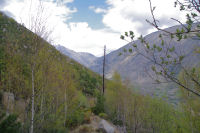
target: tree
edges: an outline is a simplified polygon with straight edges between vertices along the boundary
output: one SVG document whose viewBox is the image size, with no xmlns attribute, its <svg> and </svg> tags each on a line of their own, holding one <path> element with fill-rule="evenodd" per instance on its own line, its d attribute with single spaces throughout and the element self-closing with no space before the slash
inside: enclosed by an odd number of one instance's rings
<svg viewBox="0 0 200 133">
<path fill-rule="evenodd" d="M 182 88 L 181 89 L 182 105 L 181 103 L 183 110 L 184 108 L 185 116 L 190 122 L 189 126 L 192 130 L 192 132 L 198 132 L 200 130 L 199 125 L 200 125 L 199 110 L 200 105 L 199 101 L 199 97 L 189 92 Z M 186 86 L 192 87 L 196 90 L 200 89 L 199 88 L 195 83 L 191 81 L 190 77 L 182 71 L 179 75 L 179 79 L 181 80 L 182 84 L 184 84 Z M 199 77 L 200 75 L 200 68 L 196 68 L 195 71 L 195 73 L 192 73 L 192 69 L 190 74 L 194 76 L 195 77 Z"/>
<path fill-rule="evenodd" d="M 166 133 L 177 132 L 178 129 L 181 133 L 182 132 L 187 129 L 185 125 L 183 124 L 186 124 L 190 123 L 182 118 L 184 118 L 179 111 L 175 109 L 169 104 L 161 99 L 156 98 L 152 98 L 151 96 L 146 95 L 142 95 L 138 93 L 132 88 L 127 87 L 121 80 L 120 75 L 116 73 L 115 73 L 112 81 L 107 82 L 107 90 L 105 94 L 105 111 L 115 125 L 119 125 L 124 128 L 124 132 L 131 132 L 135 133 L 142 132 L 147 132 L 152 133 L 159 132 Z"/>
<path fill-rule="evenodd" d="M 104 108 L 104 104 L 105 100 L 104 95 L 100 94 L 97 94 L 97 101 L 95 107 L 92 108 L 92 112 L 97 115 L 101 114 L 99 113 L 104 113 L 105 112 Z"/>
<path fill-rule="evenodd" d="M 30 4 L 30 8 L 29 19 L 30 17 L 29 24 L 27 26 L 31 31 L 35 33 L 34 35 L 31 35 L 31 37 L 27 37 L 31 39 L 31 42 L 25 47 L 26 51 L 30 52 L 32 54 L 29 54 L 28 61 L 31 68 L 31 78 L 32 94 L 31 99 L 32 105 L 31 110 L 31 120 L 30 133 L 33 133 L 34 126 L 35 108 L 35 92 L 36 88 L 35 84 L 36 80 L 36 72 L 39 68 L 43 62 L 42 63 L 40 59 L 38 59 L 39 55 L 39 51 L 43 48 L 44 48 L 44 40 L 49 40 L 49 39 L 51 32 L 52 31 L 47 31 L 46 24 L 48 19 L 45 13 L 44 6 L 42 1 L 39 1 L 38 5 L 36 5 L 36 12 L 34 11 L 35 14 L 33 15 L 32 16 L 33 12 L 31 9 L 35 7 L 32 5 L 32 1 Z M 26 39 L 28 38 L 23 38 Z"/>
<path fill-rule="evenodd" d="M 126 34 L 121 36 L 121 39 L 126 40 L 130 38 L 133 47 L 128 50 L 131 54 L 134 51 L 146 58 L 146 59 L 152 63 L 151 70 L 147 70 L 150 72 L 148 72 L 149 76 L 153 78 L 157 83 L 165 83 L 172 82 L 176 84 L 195 95 L 199 96 L 200 98 L 200 90 L 198 89 L 194 89 L 190 86 L 186 86 L 178 79 L 177 75 L 180 69 L 187 75 L 191 81 L 192 82 L 200 88 L 200 83 L 198 80 L 198 78 L 191 74 L 191 71 L 187 69 L 188 65 L 187 67 L 184 63 L 184 60 L 187 55 L 183 54 L 179 52 L 178 51 L 179 48 L 175 45 L 173 44 L 175 41 L 180 42 L 185 39 L 191 38 L 192 39 L 200 39 L 200 27 L 199 22 L 200 10 L 200 1 L 192 0 L 186 0 L 183 2 L 178 1 L 180 0 L 175 1 L 175 6 L 179 5 L 181 11 L 189 11 L 189 13 L 191 13 L 186 15 L 187 19 L 186 24 L 181 23 L 180 21 L 174 18 L 171 18 L 175 21 L 177 22 L 182 26 L 173 32 L 160 28 L 156 19 L 154 15 L 155 7 L 152 6 L 151 0 L 149 0 L 151 14 L 152 14 L 153 21 L 146 20 L 146 21 L 158 30 L 161 31 L 158 37 L 160 39 L 160 43 L 158 44 L 151 44 L 147 41 L 145 37 L 141 36 L 137 39 L 139 39 L 141 43 L 139 44 L 135 44 L 134 41 L 134 33 L 133 31 L 127 32 L 124 33 Z M 191 66 L 190 67 L 191 67 L 193 71 L 195 71 L 195 67 Z M 166 38 L 167 38 L 171 41 L 166 42 Z"/>
</svg>

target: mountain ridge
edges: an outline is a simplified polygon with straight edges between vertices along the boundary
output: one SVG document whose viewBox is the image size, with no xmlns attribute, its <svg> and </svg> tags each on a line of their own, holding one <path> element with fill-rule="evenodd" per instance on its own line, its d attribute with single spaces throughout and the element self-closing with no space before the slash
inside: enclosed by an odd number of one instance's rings
<svg viewBox="0 0 200 133">
<path fill-rule="evenodd" d="M 61 45 L 55 45 L 53 46 L 63 54 L 69 57 L 83 65 L 87 67 L 88 68 L 91 66 L 95 59 L 96 60 L 97 58 L 99 58 L 90 53 L 84 52 L 76 52 Z"/>
</svg>

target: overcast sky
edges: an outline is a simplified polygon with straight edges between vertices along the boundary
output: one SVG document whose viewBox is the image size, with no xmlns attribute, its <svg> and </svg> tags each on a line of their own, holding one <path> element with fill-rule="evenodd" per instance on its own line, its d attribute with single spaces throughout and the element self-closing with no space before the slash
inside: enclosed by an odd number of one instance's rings
<svg viewBox="0 0 200 133">
<path fill-rule="evenodd" d="M 151 20 L 150 10 L 148 0 L 43 0 L 43 6 L 45 10 L 45 14 L 44 18 L 48 20 L 47 24 L 46 24 L 49 30 L 54 30 L 51 37 L 54 45 L 59 44 L 78 52 L 88 52 L 98 56 L 102 55 L 103 51 L 103 46 L 106 45 L 109 51 L 114 50 L 126 44 L 125 41 L 120 40 L 120 35 L 126 31 L 133 30 L 138 37 L 141 34 L 145 35 L 156 30 L 146 22 L 145 19 Z M 28 21 L 32 15 L 36 12 L 38 3 L 39 0 L 0 0 L 0 10 L 4 12 L 8 15 L 12 17 L 20 23 L 22 23 L 28 28 L 30 28 Z M 185 14 L 180 12 L 178 8 L 174 8 L 174 0 L 152 0 L 153 6 L 156 6 L 155 14 L 156 18 L 160 20 L 160 27 L 167 27 L 172 26 L 178 24 L 173 21 L 169 18 L 176 18 L 180 20 L 184 21 L 185 17 Z"/>
</svg>

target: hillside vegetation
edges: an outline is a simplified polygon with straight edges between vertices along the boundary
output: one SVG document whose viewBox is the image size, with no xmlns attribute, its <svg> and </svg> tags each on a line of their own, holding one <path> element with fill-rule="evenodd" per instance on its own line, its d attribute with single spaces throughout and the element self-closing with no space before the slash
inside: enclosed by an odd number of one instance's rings
<svg viewBox="0 0 200 133">
<path fill-rule="evenodd" d="M 13 19 L 6 16 L 2 13 L 0 13 L 0 87 L 1 93 L 6 92 L 10 92 L 14 94 L 16 100 L 22 99 L 26 102 L 25 109 L 21 112 L 17 112 L 18 108 L 14 108 L 11 112 L 19 114 L 23 113 L 23 127 L 22 132 L 28 132 L 30 126 L 32 87 L 32 67 L 34 61 L 35 68 L 34 72 L 35 98 L 35 117 L 34 126 L 35 132 L 54 132 L 62 130 L 65 126 L 71 128 L 84 122 L 85 113 L 90 113 L 86 110 L 92 105 L 88 100 L 97 95 L 101 86 L 101 77 L 92 72 L 81 65 L 58 52 L 55 48 L 39 37 L 13 20 Z M 32 49 L 36 49 L 37 44 L 37 53 Z"/>
</svg>

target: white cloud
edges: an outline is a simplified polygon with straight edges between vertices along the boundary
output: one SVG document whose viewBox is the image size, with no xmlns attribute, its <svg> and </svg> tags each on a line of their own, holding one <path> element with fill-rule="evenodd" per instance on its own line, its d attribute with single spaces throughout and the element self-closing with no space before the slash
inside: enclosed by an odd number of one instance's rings
<svg viewBox="0 0 200 133">
<path fill-rule="evenodd" d="M 95 6 L 89 6 L 89 9 L 93 10 L 95 13 L 106 13 L 108 11 L 106 9 L 100 8 L 95 8 Z"/>
<path fill-rule="evenodd" d="M 42 2 L 39 1 L 41 0 L 19 0 L 21 1 L 15 0 L 10 0 L 10 2 L 1 10 L 11 12 L 15 17 L 15 18 L 19 23 L 23 23 L 29 28 L 30 28 L 29 21 L 32 19 L 29 17 L 36 17 L 40 16 L 43 17 L 44 21 L 46 19 L 48 22 L 48 24 L 52 24 L 51 22 L 52 20 L 63 21 L 70 19 L 72 13 L 77 12 L 77 9 L 75 8 L 72 9 L 67 7 L 63 4 L 58 4 L 54 2 L 51 1 L 53 0 L 45 0 Z M 63 1 L 66 2 L 72 2 L 72 0 Z"/>
<path fill-rule="evenodd" d="M 63 30 L 64 26 L 60 25 L 55 29 L 57 29 L 56 31 L 60 38 L 58 38 L 58 43 L 63 45 L 71 49 L 81 52 L 89 52 L 94 54 L 98 56 L 102 55 L 103 51 L 103 46 L 106 45 L 107 45 L 108 49 L 115 49 L 120 47 L 124 45 L 125 43 L 125 42 L 119 39 L 120 34 L 111 32 L 105 29 L 97 30 L 91 29 L 88 24 L 89 23 L 84 22 L 80 22 L 78 23 L 71 23 L 64 29 Z M 59 34 L 58 32 L 60 32 L 62 29 L 62 33 Z"/>
<path fill-rule="evenodd" d="M 79 52 L 88 52 L 92 53 L 96 55 L 102 55 L 103 51 L 103 46 L 106 45 L 109 50 L 117 49 L 127 43 L 119 39 L 121 33 L 125 31 L 133 30 L 137 35 L 149 33 L 151 31 L 153 31 L 152 26 L 146 23 L 145 19 L 151 19 L 148 0 L 107 0 L 108 8 L 104 9 L 97 7 L 91 6 L 88 8 L 98 13 L 103 13 L 103 18 L 102 22 L 107 27 L 102 29 L 97 30 L 93 29 L 89 26 L 87 22 L 66 23 L 72 16 L 74 12 L 78 12 L 76 8 L 72 8 L 68 7 L 68 3 L 73 2 L 73 0 L 58 0 L 55 3 L 54 0 L 43 0 L 44 2 L 46 13 L 45 17 L 48 21 L 47 26 L 50 29 L 54 28 L 52 36 L 53 40 L 53 44 L 58 44 L 66 46 L 66 47 Z M 157 18 L 161 20 L 161 26 L 168 26 L 174 24 L 173 21 L 169 21 L 171 17 L 183 19 L 182 14 L 180 14 L 178 10 L 173 7 L 173 0 L 152 0 L 153 5 L 157 6 L 155 14 Z M 28 28 L 30 18 L 27 17 L 31 16 L 29 10 L 30 0 L 8 0 L 4 6 L 0 9 L 12 13 L 15 17 L 18 22 L 23 22 Z M 31 14 L 34 14 L 35 8 L 32 8 Z M 36 2 L 40 0 L 32 0 L 32 2 Z"/>
<path fill-rule="evenodd" d="M 53 38 L 53 44 L 58 44 L 63 45 L 66 47 L 79 52 L 89 52 L 94 54 L 98 56 L 102 55 L 103 51 L 103 47 L 106 43 L 108 49 L 115 49 L 120 47 L 124 45 L 126 43 L 125 42 L 119 39 L 120 34 L 111 32 L 105 29 L 97 30 L 92 29 L 88 24 L 87 22 L 68 23 L 67 25 L 66 21 L 70 18 L 73 13 L 77 11 L 75 8 L 73 9 L 67 7 L 63 4 L 59 2 L 57 3 L 52 2 L 52 0 L 45 0 L 43 4 L 46 10 L 45 9 L 45 14 L 43 15 L 43 19 L 47 18 L 47 20 L 48 20 L 46 24 L 49 29 L 48 30 L 53 28 L 53 32 L 51 37 Z M 15 0 L 10 0 L 13 2 L 11 2 L 3 8 L 4 11 L 8 11 L 12 13 L 15 17 L 15 18 L 19 23 L 24 22 L 25 26 L 31 29 L 29 22 L 30 18 L 27 16 L 34 16 L 36 12 L 38 6 L 37 2 L 40 0 L 34 0 L 34 3 L 32 3 L 32 7 L 30 12 L 30 0 L 24 0 L 20 2 L 19 2 Z M 72 0 L 68 0 L 68 2 L 72 2 Z"/>
<path fill-rule="evenodd" d="M 114 31 L 123 33 L 123 32 L 131 30 L 135 31 L 137 35 L 141 34 L 145 34 L 150 33 L 147 31 L 153 31 L 151 26 L 145 21 L 146 19 L 151 20 L 152 20 L 150 12 L 149 0 L 107 0 L 106 3 L 107 3 L 109 7 L 106 13 L 103 18 L 103 23 L 108 27 Z M 160 26 L 171 26 L 177 24 L 179 24 L 169 19 L 172 18 L 176 18 L 183 21 L 185 17 L 185 14 L 180 12 L 178 8 L 174 8 L 174 0 L 152 0 L 153 7 L 154 5 L 155 7 L 156 5 L 155 16 L 159 21 L 160 19 Z"/>
</svg>

